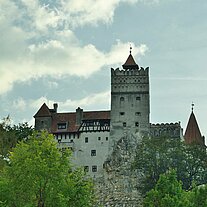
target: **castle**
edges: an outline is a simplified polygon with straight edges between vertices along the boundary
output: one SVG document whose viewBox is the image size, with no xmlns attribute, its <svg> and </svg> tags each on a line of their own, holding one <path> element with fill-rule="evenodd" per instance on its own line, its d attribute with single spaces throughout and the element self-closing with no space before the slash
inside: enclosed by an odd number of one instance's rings
<svg viewBox="0 0 207 207">
<path fill-rule="evenodd" d="M 58 113 L 57 110 L 58 106 L 56 102 L 53 109 L 49 109 L 45 102 L 34 116 L 35 120 L 35 129 L 38 130 L 46 129 L 55 136 L 59 148 L 70 148 L 73 152 L 73 162 L 78 166 L 82 166 L 88 174 L 95 178 L 100 176 L 104 170 L 104 163 L 109 155 L 113 152 L 114 147 L 121 137 L 129 133 L 138 139 L 144 136 L 158 137 L 161 136 L 168 136 L 174 138 L 178 138 L 185 139 L 186 143 L 190 143 L 194 142 L 204 145 L 204 138 L 201 134 L 194 114 L 192 110 L 187 128 L 184 137 L 180 123 L 152 124 L 150 122 L 150 96 L 149 89 L 150 85 L 149 76 L 149 67 L 145 68 L 141 67 L 135 62 L 130 49 L 130 53 L 126 61 L 122 66 L 123 69 L 115 69 L 111 68 L 111 110 L 105 111 L 84 111 L 79 106 L 76 110 L 76 112 Z"/>
</svg>

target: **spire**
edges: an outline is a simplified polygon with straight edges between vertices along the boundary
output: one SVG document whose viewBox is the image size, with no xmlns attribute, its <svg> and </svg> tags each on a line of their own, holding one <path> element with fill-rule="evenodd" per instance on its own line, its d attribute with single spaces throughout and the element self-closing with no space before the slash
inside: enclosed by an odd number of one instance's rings
<svg viewBox="0 0 207 207">
<path fill-rule="evenodd" d="M 194 107 L 194 103 L 192 102 L 191 106 L 193 107 L 191 108 L 193 113 Z"/>
<path fill-rule="evenodd" d="M 139 67 L 136 63 L 131 53 L 132 52 L 132 48 L 130 44 L 130 52 L 129 50 L 130 53 L 125 63 L 122 65 L 123 69 L 139 69 Z"/>
<path fill-rule="evenodd" d="M 196 118 L 193 111 L 194 109 L 194 103 L 192 103 L 192 109 L 191 107 L 192 111 L 188 122 L 186 129 L 184 137 L 186 144 L 194 144 L 205 145 L 204 138 L 201 134 Z"/>
</svg>

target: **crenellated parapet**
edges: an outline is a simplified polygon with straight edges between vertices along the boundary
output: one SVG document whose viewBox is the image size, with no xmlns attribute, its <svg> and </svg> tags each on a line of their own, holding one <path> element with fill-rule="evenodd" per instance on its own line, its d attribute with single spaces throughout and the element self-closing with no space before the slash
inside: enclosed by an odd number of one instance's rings
<svg viewBox="0 0 207 207">
<path fill-rule="evenodd" d="M 174 138 L 183 138 L 183 130 L 182 130 L 180 122 L 175 122 L 177 123 L 164 123 L 150 124 L 150 136 L 153 137 L 160 137 L 164 136 Z"/>
<path fill-rule="evenodd" d="M 130 76 L 128 75 L 137 76 L 148 76 L 149 74 L 149 67 L 144 68 L 142 67 L 138 68 L 124 70 L 122 69 L 120 70 L 119 68 L 113 69 L 115 68 L 111 68 L 111 75 L 114 76 Z"/>
</svg>

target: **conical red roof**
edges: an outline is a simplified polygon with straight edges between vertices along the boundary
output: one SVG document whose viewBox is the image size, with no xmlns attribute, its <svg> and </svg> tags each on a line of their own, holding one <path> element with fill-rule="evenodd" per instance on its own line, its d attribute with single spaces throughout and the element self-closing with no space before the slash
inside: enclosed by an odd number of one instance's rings
<svg viewBox="0 0 207 207">
<path fill-rule="evenodd" d="M 124 69 L 138 69 L 139 67 L 136 63 L 132 55 L 131 56 L 131 52 L 126 61 L 122 66 Z"/>
<path fill-rule="evenodd" d="M 51 113 L 47 105 L 44 103 L 38 111 L 34 116 L 34 118 L 37 117 L 46 117 L 51 116 Z"/>
<path fill-rule="evenodd" d="M 192 144 L 190 143 L 205 145 L 204 141 L 204 137 L 201 134 L 198 124 L 196 120 L 196 118 L 193 112 L 192 110 L 192 112 L 189 119 L 185 133 L 184 137 L 185 139 L 186 144 Z"/>
</svg>

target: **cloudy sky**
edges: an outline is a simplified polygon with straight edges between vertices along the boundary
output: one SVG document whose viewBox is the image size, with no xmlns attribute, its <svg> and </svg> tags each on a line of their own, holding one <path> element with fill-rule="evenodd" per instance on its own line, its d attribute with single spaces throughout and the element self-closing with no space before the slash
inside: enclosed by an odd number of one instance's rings
<svg viewBox="0 0 207 207">
<path fill-rule="evenodd" d="M 51 108 L 54 102 L 58 102 L 60 111 L 74 111 L 79 106 L 86 110 L 95 110 L 110 109 L 110 67 L 120 67 L 125 61 L 129 54 L 129 44 L 133 46 L 132 53 L 139 65 L 145 67 L 150 66 L 151 123 L 181 121 L 184 131 L 191 111 L 191 102 L 195 103 L 195 113 L 203 134 L 207 137 L 207 70 L 206 66 L 207 42 L 207 0 L 201 0 L 75 0 L 0 0 L 0 118 L 10 115 L 14 123 L 26 121 L 32 124 L 34 114 L 45 101 Z"/>
</svg>

